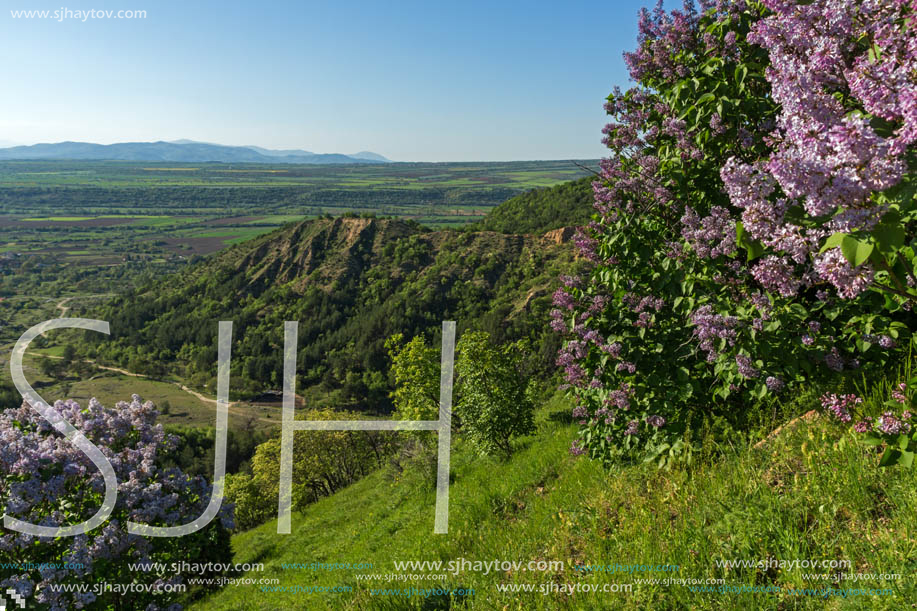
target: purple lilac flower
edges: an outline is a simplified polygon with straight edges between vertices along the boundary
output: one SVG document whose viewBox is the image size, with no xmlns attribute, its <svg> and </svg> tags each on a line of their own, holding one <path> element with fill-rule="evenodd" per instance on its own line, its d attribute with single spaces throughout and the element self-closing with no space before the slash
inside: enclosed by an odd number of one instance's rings
<svg viewBox="0 0 917 611">
<path fill-rule="evenodd" d="M 780 392 L 785 386 L 785 384 L 781 378 L 773 376 L 768 376 L 765 380 L 765 384 L 768 390 L 775 393 Z"/>
<path fill-rule="evenodd" d="M 879 336 L 879 346 L 885 349 L 894 349 L 897 345 L 896 341 L 892 338 L 886 335 Z"/>
<path fill-rule="evenodd" d="M 787 257 L 768 256 L 761 260 L 752 270 L 753 277 L 765 288 L 772 291 L 776 291 L 783 297 L 791 297 L 796 295 L 802 285 L 802 280 L 795 275 L 793 266 Z"/>
<path fill-rule="evenodd" d="M 831 393 L 821 396 L 822 407 L 833 413 L 837 418 L 843 422 L 850 422 L 852 419 L 851 411 L 857 405 L 862 403 L 862 399 L 855 394 L 839 395 Z"/>
<path fill-rule="evenodd" d="M 871 429 L 871 425 L 869 421 L 864 420 L 858 422 L 853 426 L 853 430 L 858 433 L 863 433 L 867 432 Z"/>
<path fill-rule="evenodd" d="M 886 434 L 893 435 L 899 434 L 903 431 L 910 431 L 910 425 L 895 417 L 893 413 L 889 411 L 887 411 L 879 418 L 878 427 L 880 431 Z"/>
<path fill-rule="evenodd" d="M 738 354 L 735 358 L 739 374 L 746 378 L 753 379 L 751 378 L 756 378 L 760 375 L 760 371 L 754 367 L 753 367 L 751 358 L 742 354 Z"/>
<path fill-rule="evenodd" d="M 839 248 L 833 248 L 816 258 L 815 269 L 821 277 L 836 287 L 840 296 L 844 298 L 853 298 L 868 288 L 873 279 L 874 272 L 871 266 L 867 263 L 854 268 L 844 257 Z"/>
<path fill-rule="evenodd" d="M 704 305 L 697 309 L 691 316 L 690 321 L 694 328 L 693 336 L 699 341 L 699 347 L 707 353 L 707 361 L 713 361 L 717 357 L 716 340 L 726 340 L 727 347 L 735 345 L 739 329 L 743 325 L 737 317 L 717 314 L 710 305 Z"/>
<path fill-rule="evenodd" d="M 907 385 L 903 382 L 898 383 L 898 387 L 892 390 L 892 398 L 899 403 L 907 403 Z"/>
<path fill-rule="evenodd" d="M 633 363 L 626 361 L 620 361 L 616 366 L 616 371 L 620 372 L 621 371 L 626 371 L 632 374 L 636 372 L 636 367 Z"/>
<path fill-rule="evenodd" d="M 831 351 L 825 356 L 825 360 L 828 367 L 833 370 L 838 372 L 844 370 L 844 361 L 836 347 L 832 347 Z"/>
</svg>

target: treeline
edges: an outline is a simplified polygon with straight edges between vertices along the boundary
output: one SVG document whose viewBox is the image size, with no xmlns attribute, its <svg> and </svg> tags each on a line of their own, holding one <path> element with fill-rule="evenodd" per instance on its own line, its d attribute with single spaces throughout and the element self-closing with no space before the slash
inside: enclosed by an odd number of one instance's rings
<svg viewBox="0 0 917 611">
<path fill-rule="evenodd" d="M 183 215 L 224 213 L 233 214 L 248 214 L 254 209 L 260 214 L 294 212 L 308 206 L 316 206 L 376 210 L 386 207 L 410 207 L 456 205 L 494 206 L 519 193 L 519 189 L 504 187 L 478 188 L 459 188 L 439 187 L 406 189 L 390 188 L 332 188 L 293 185 L 289 186 L 173 186 L 112 188 L 83 186 L 75 187 L 11 187 L 0 189 L 0 209 L 5 214 L 61 213 L 98 214 L 102 213 Z"/>
<path fill-rule="evenodd" d="M 76 293 L 110 293 L 113 286 L 125 289 L 146 285 L 178 269 L 185 261 L 171 257 L 162 261 L 152 260 L 152 255 L 142 259 L 126 260 L 118 265 L 86 265 L 76 262 L 68 262 L 49 254 L 27 254 L 4 266 L 0 266 L 0 296 L 10 296 L 24 294 L 58 295 Z M 19 304 L 9 306 L 15 308 Z"/>
</svg>

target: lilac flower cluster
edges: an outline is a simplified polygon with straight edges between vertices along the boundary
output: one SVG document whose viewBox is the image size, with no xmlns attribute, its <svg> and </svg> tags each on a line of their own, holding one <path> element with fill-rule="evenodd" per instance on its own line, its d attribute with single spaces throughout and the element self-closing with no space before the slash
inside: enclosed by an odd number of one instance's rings
<svg viewBox="0 0 917 611">
<path fill-rule="evenodd" d="M 771 60 L 766 74 L 775 100 L 782 106 L 775 131 L 769 136 L 773 151 L 768 159 L 752 163 L 731 159 L 722 169 L 722 177 L 733 204 L 742 209 L 743 224 L 750 235 L 773 249 L 784 252 L 799 264 L 812 260 L 817 277 L 832 284 L 843 298 L 853 298 L 868 288 L 875 274 L 869 263 L 853 269 L 837 248 L 817 256 L 819 240 L 832 231 L 849 232 L 873 227 L 886 210 L 871 197 L 899 183 L 906 170 L 905 156 L 909 145 L 917 141 L 917 47 L 907 25 L 913 8 L 907 0 L 840 0 L 806 3 L 789 0 L 764 0 L 764 4 L 774 14 L 755 23 L 747 39 L 766 48 Z M 756 276 L 764 286 L 777 289 L 784 296 L 790 295 L 802 280 L 792 281 L 789 268 L 769 266 Z M 830 217 L 824 228 L 807 228 L 785 220 L 786 209 L 798 203 L 811 217 Z M 891 135 L 881 136 L 867 118 L 849 112 L 851 103 L 897 126 Z M 865 38 L 868 49 L 859 45 Z"/>
<path fill-rule="evenodd" d="M 736 252 L 736 240 L 735 221 L 727 209 L 720 206 L 713 206 L 708 216 L 700 217 L 693 208 L 687 207 L 681 219 L 682 227 L 681 235 L 700 258 L 715 258 L 721 256 L 730 256 Z"/>
<path fill-rule="evenodd" d="M 832 370 L 838 372 L 843 371 L 845 363 L 844 360 L 836 346 L 833 346 L 829 352 L 824 357 L 826 365 Z"/>
<path fill-rule="evenodd" d="M 751 379 L 756 378 L 760 375 L 760 371 L 753 366 L 751 358 L 743 354 L 736 354 L 735 360 L 738 367 L 738 371 L 741 376 Z"/>
<path fill-rule="evenodd" d="M 788 257 L 772 255 L 764 258 L 753 267 L 752 272 L 753 277 L 766 289 L 777 292 L 784 297 L 792 297 L 796 295 L 802 284 L 801 280 L 794 272 L 794 267 Z"/>
<path fill-rule="evenodd" d="M 714 362 L 718 355 L 716 347 L 716 340 L 724 340 L 728 346 L 735 346 L 738 330 L 745 324 L 734 316 L 715 314 L 712 305 L 703 305 L 692 314 L 690 321 L 694 328 L 694 336 L 699 342 L 699 348 L 707 353 L 707 362 Z"/>
<path fill-rule="evenodd" d="M 111 463 L 119 480 L 118 501 L 110 520 L 97 530 L 77 537 L 52 540 L 8 531 L 0 536 L 0 556 L 8 561 L 35 562 L 36 554 L 83 567 L 64 570 L 0 573 L 0 591 L 10 588 L 49 608 L 80 608 L 95 601 L 95 596 L 51 590 L 53 584 L 90 579 L 100 567 L 110 567 L 121 559 L 144 563 L 161 556 L 153 541 L 127 532 L 127 521 L 166 526 L 182 524 L 200 515 L 210 496 L 210 485 L 201 477 L 189 477 L 177 469 L 161 469 L 157 464 L 161 451 L 170 449 L 176 441 L 155 423 L 157 412 L 153 404 L 134 395 L 130 403 L 119 402 L 114 409 L 107 409 L 93 398 L 85 409 L 73 400 L 55 402 L 55 409 L 104 453 Z M 21 408 L 0 412 L 0 473 L 0 504 L 7 516 L 55 528 L 82 521 L 95 514 L 104 485 L 103 477 L 88 457 L 60 434 L 25 402 Z M 224 506 L 221 516 L 224 527 L 232 527 L 232 507 Z"/>
<path fill-rule="evenodd" d="M 765 380 L 765 384 L 768 390 L 773 393 L 777 393 L 784 389 L 785 383 L 781 378 L 774 376 L 768 376 Z"/>
<path fill-rule="evenodd" d="M 906 404 L 908 403 L 907 390 L 907 384 L 903 382 L 899 383 L 897 387 L 893 389 L 891 393 L 892 399 L 900 403 Z"/>
<path fill-rule="evenodd" d="M 843 255 L 840 248 L 833 248 L 815 257 L 815 269 L 820 276 L 828 281 L 836 287 L 840 296 L 844 298 L 854 298 L 868 288 L 874 277 L 874 271 L 870 264 L 866 263 L 854 268 Z"/>
<path fill-rule="evenodd" d="M 841 421 L 846 423 L 851 421 L 853 417 L 851 412 L 855 407 L 863 402 L 863 399 L 854 394 L 839 395 L 831 393 L 822 396 L 821 401 L 822 407 L 831 412 Z"/>
<path fill-rule="evenodd" d="M 877 420 L 876 429 L 882 433 L 889 435 L 896 435 L 902 432 L 910 431 L 911 425 L 903 419 L 897 418 L 892 411 L 887 411 Z M 904 412 L 908 417 L 910 416 L 910 412 Z"/>
</svg>

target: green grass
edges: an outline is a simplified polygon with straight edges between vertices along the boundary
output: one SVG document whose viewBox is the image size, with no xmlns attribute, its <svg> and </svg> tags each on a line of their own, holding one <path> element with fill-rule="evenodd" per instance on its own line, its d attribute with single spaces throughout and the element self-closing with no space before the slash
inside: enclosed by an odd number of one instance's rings
<svg viewBox="0 0 917 611">
<path fill-rule="evenodd" d="M 171 217 L 159 215 L 98 215 L 96 216 L 58 216 L 40 217 L 22 218 L 21 221 L 36 222 L 48 221 L 59 222 L 71 222 L 101 219 L 120 219 L 124 218 L 137 219 L 148 219 L 152 220 L 161 219 L 166 219 Z"/>
<path fill-rule="evenodd" d="M 80 221 L 91 220 L 95 217 L 84 217 L 72 216 L 68 217 L 64 216 L 52 216 L 54 217 L 31 218 L 24 218 L 20 220 L 27 221 L 48 221 L 71 222 Z"/>
<path fill-rule="evenodd" d="M 282 586 L 351 586 L 351 593 L 262 593 L 257 586 L 228 587 L 191 607 L 197 609 L 448 609 L 448 602 L 418 597 L 370 596 L 370 588 L 427 587 L 473 588 L 476 596 L 452 601 L 453 609 L 903 609 L 917 598 L 913 576 L 917 563 L 917 477 L 913 471 L 877 468 L 878 456 L 823 419 L 790 429 L 759 450 L 743 444 L 721 448 L 690 465 L 663 472 L 647 465 L 620 467 L 606 473 L 595 463 L 570 457 L 567 450 L 576 428 L 561 421 L 570 408 L 556 398 L 539 413 L 539 430 L 506 462 L 474 457 L 458 439 L 454 444 L 449 535 L 433 535 L 434 492 L 414 475 L 396 482 L 383 470 L 293 516 L 293 535 L 277 535 L 275 521 L 233 537 L 235 562 L 264 562 L 266 570 L 246 577 L 279 579 Z M 778 585 L 782 587 L 894 588 L 895 595 L 842 598 L 744 593 L 695 593 L 684 585 L 634 585 L 630 594 L 577 593 L 573 595 L 498 592 L 496 584 L 586 583 L 633 583 L 636 578 L 722 579 L 729 585 Z M 466 571 L 443 581 L 396 583 L 357 581 L 355 573 L 393 574 L 395 560 L 459 560 L 563 560 L 565 571 L 552 573 L 479 574 Z M 901 573 L 901 581 L 846 583 L 803 579 L 807 569 L 717 569 L 714 559 L 769 559 L 851 560 L 853 573 Z M 616 564 L 679 564 L 679 572 L 630 575 L 576 571 L 576 565 Z M 283 571 L 281 563 L 373 562 L 372 571 Z M 815 406 L 800 402 L 801 411 Z"/>
</svg>

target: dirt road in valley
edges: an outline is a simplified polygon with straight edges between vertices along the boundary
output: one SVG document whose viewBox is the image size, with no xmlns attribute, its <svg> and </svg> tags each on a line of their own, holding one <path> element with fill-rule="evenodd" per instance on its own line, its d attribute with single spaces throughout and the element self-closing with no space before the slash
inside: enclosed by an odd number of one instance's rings
<svg viewBox="0 0 917 611">
<path fill-rule="evenodd" d="M 97 364 L 94 360 L 86 359 L 83 361 L 88 363 L 99 369 L 115 372 L 126 376 L 147 379 L 154 379 L 146 375 L 128 371 L 124 369 Z M 202 402 L 215 405 L 217 404 L 217 400 L 206 396 L 178 382 L 166 382 L 176 386 L 185 392 L 193 396 Z M 229 413 L 243 418 L 251 417 L 251 413 L 244 408 L 247 404 L 237 401 L 231 401 L 228 406 Z M 272 424 L 276 426 L 280 423 L 279 419 L 274 419 L 261 417 L 257 417 L 256 420 Z M 49 355 L 42 355 L 52 359 L 59 360 L 64 357 Z M 33 352 L 31 355 L 36 356 Z"/>
</svg>

